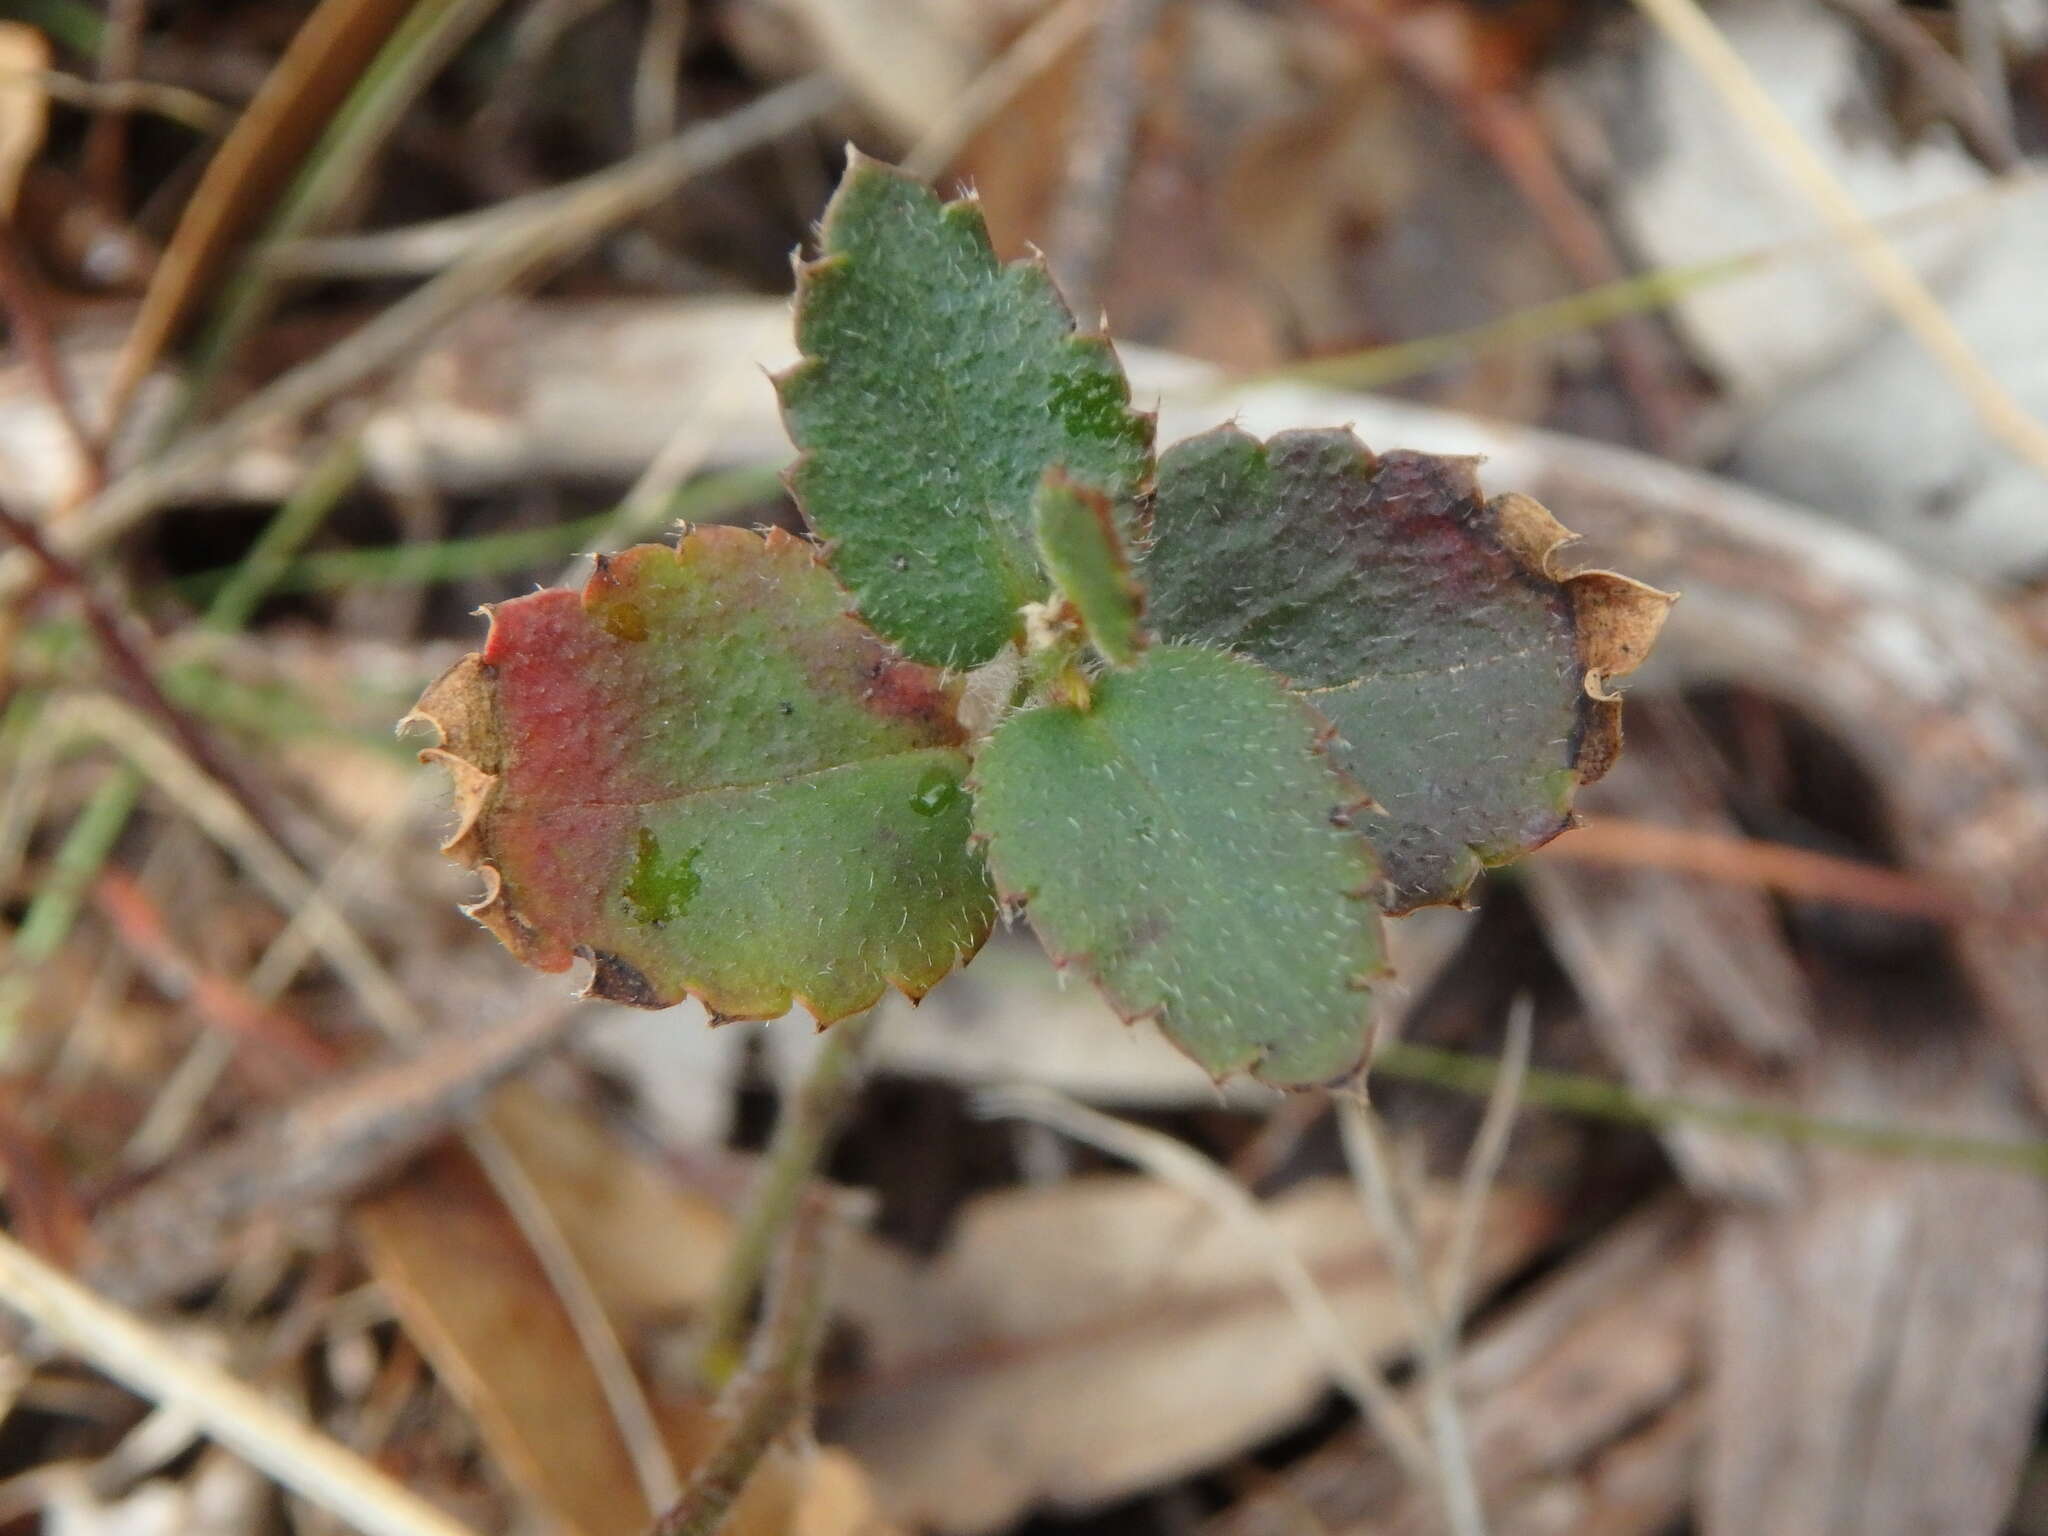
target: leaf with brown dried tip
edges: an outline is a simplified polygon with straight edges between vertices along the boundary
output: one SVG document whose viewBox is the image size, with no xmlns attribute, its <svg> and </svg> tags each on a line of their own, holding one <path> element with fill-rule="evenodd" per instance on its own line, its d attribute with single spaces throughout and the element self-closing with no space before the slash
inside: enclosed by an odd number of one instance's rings
<svg viewBox="0 0 2048 1536">
<path fill-rule="evenodd" d="M 1143 564 L 1152 620 L 1162 637 L 1224 645 L 1270 665 L 1338 729 L 1334 760 L 1371 793 L 1383 813 L 1356 822 L 1380 854 L 1389 911 L 1459 900 L 1481 869 L 1538 847 L 1569 826 L 1576 789 L 1601 777 L 1620 750 L 1620 704 L 1607 685 L 1641 664 L 1660 629 L 1673 597 L 1608 571 L 1567 572 L 1558 552 L 1573 536 L 1534 500 L 1514 493 L 1483 501 L 1469 460 L 1398 451 L 1376 457 L 1347 430 L 1284 431 L 1266 443 L 1228 426 L 1179 443 L 1162 457 L 1153 511 L 1153 541 Z"/>
<path fill-rule="evenodd" d="M 602 562 L 581 594 L 557 588 L 495 606 L 487 645 L 432 684 L 412 715 L 441 731 L 442 745 L 423 754 L 452 771 L 462 820 L 445 851 L 485 876 L 485 897 L 469 910 L 527 964 L 560 971 L 579 953 L 596 962 L 591 994 L 638 1006 L 665 1007 L 693 994 L 722 1018 L 774 1018 L 799 1001 L 824 1023 L 867 1008 L 890 983 L 916 999 L 984 942 L 995 910 L 985 874 L 969 846 L 965 735 L 956 718 L 957 686 L 896 655 L 845 610 L 845 595 L 804 540 L 709 526 L 689 532 L 678 547 L 644 545 Z"/>
</svg>

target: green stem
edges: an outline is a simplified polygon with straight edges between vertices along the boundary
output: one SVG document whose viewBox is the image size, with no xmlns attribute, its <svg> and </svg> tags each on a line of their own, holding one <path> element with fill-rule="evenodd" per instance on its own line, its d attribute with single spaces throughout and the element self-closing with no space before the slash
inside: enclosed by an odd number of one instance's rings
<svg viewBox="0 0 2048 1536">
<path fill-rule="evenodd" d="M 394 547 L 319 552 L 287 562 L 279 568 L 269 590 L 290 593 L 323 591 L 358 585 L 454 581 L 523 570 L 574 554 L 615 525 L 615 510 L 557 524 L 443 541 L 426 541 Z M 673 520 L 713 522 L 725 519 L 779 492 L 779 472 L 768 467 L 744 467 L 705 475 L 676 493 L 667 511 Z M 215 590 L 232 575 L 208 571 L 186 579 L 194 592 Z"/>
<path fill-rule="evenodd" d="M 652 1526 L 650 1536 L 713 1536 L 724 1527 L 768 1449 L 804 1413 L 827 1315 L 826 1298 L 834 1223 L 830 1200 L 815 1191 L 793 1208 L 749 1370 L 720 1393 L 716 1414 L 728 1428 L 695 1469 L 680 1500 Z"/>
<path fill-rule="evenodd" d="M 696 1371 L 703 1384 L 717 1389 L 728 1384 L 743 1358 L 752 1320 L 754 1300 L 770 1261 L 859 1089 L 859 1066 L 875 1022 L 872 1010 L 832 1025 L 805 1080 L 782 1111 L 733 1236 L 732 1247 L 700 1329 Z"/>
<path fill-rule="evenodd" d="M 1715 1104 L 1669 1096 L 1639 1094 L 1623 1085 L 1577 1074 L 1531 1069 L 1524 1077 L 1519 1098 L 1525 1103 L 1619 1123 L 1659 1129 L 1684 1123 L 1744 1135 L 1823 1145 L 1872 1154 L 1994 1167 L 2048 1179 L 2048 1141 L 1995 1139 L 1831 1119 L 1754 1103 Z M 1481 1097 L 1491 1092 L 1503 1068 L 1490 1057 L 1399 1042 L 1383 1047 L 1373 1062 L 1373 1072 Z"/>
<path fill-rule="evenodd" d="M 264 596 L 275 590 L 296 554 L 317 531 L 361 475 L 363 462 L 359 439 L 351 433 L 330 446 L 291 497 L 285 502 L 210 600 L 202 620 L 205 628 L 224 634 L 245 628 Z"/>
</svg>

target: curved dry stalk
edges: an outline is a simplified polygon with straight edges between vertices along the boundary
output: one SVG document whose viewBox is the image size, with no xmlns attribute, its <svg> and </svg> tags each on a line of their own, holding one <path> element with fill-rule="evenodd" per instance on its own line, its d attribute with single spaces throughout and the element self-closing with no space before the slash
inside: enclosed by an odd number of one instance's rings
<svg viewBox="0 0 2048 1536">
<path fill-rule="evenodd" d="M 767 1451 L 805 1413 L 817 1353 L 828 1317 L 827 1292 L 837 1226 L 829 1197 L 814 1189 L 798 1201 L 786 1231 L 748 1370 L 722 1392 L 717 1408 L 729 1427 L 694 1471 L 680 1498 L 654 1525 L 649 1536 L 712 1536 L 725 1524 Z"/>
<path fill-rule="evenodd" d="M 479 1115 L 471 1118 L 463 1141 L 521 1233 L 558 1298 L 594 1374 L 626 1450 L 650 1515 L 672 1505 L 683 1489 L 665 1437 L 624 1348 L 589 1277 L 516 1151 Z"/>
<path fill-rule="evenodd" d="M 1453 1343 L 1463 1322 L 1482 1231 L 1486 1203 L 1501 1166 L 1521 1099 L 1531 1051 L 1534 1004 L 1528 993 L 1520 993 L 1510 1006 L 1498 1075 L 1489 1094 L 1481 1123 L 1461 1176 L 1459 1198 L 1445 1262 L 1442 1310 L 1444 1327 Z"/>
<path fill-rule="evenodd" d="M 754 1301 L 783 1234 L 795 1220 L 821 1161 L 860 1088 L 860 1064 L 875 1026 L 876 1009 L 833 1024 L 801 1085 L 780 1112 L 770 1144 L 733 1234 L 732 1246 L 700 1325 L 695 1359 L 698 1377 L 707 1385 L 722 1387 L 730 1380 L 744 1356 Z"/>
<path fill-rule="evenodd" d="M 1387 1250 L 1418 1342 L 1422 1396 L 1430 1427 L 1437 1488 L 1451 1536 L 1486 1536 L 1486 1521 L 1472 1462 L 1470 1442 L 1455 1392 L 1455 1324 L 1432 1295 L 1412 1217 L 1397 1193 L 1383 1129 L 1360 1087 L 1333 1094 L 1346 1156 L 1364 1199 L 1366 1215 Z"/>
<path fill-rule="evenodd" d="M 1020 1085 L 987 1092 L 976 1099 L 977 1112 L 987 1117 L 1033 1120 L 1131 1163 L 1205 1205 L 1220 1218 L 1245 1230 L 1301 1325 L 1320 1349 L 1330 1375 L 1384 1440 L 1407 1474 L 1423 1487 L 1436 1481 L 1430 1447 L 1373 1363 L 1360 1354 L 1315 1279 L 1294 1248 L 1277 1233 L 1251 1195 L 1206 1157 L 1171 1136 L 1100 1113 L 1050 1089 Z"/>
</svg>

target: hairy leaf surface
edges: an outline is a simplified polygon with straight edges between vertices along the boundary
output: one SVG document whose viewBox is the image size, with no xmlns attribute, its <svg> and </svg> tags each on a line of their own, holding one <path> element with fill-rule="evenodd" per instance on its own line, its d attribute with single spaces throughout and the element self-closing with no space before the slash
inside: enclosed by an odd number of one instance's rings
<svg viewBox="0 0 2048 1536">
<path fill-rule="evenodd" d="M 466 658 L 427 691 L 414 714 L 439 728 L 443 745 L 423 755 L 450 766 L 463 820 L 447 851 L 485 876 L 486 897 L 470 910 L 526 963 L 559 971 L 578 953 L 595 959 L 594 995 L 658 1008 L 692 993 L 725 1017 L 776 1017 L 798 1000 L 823 1022 L 866 1008 L 890 982 L 915 998 L 980 946 L 994 916 L 987 879 L 969 845 L 968 766 L 953 686 L 893 653 L 844 609 L 844 594 L 803 540 L 709 526 L 691 531 L 677 547 L 644 545 L 602 562 L 581 594 L 556 588 L 496 606 L 485 650 Z"/>
<path fill-rule="evenodd" d="M 1088 710 L 1047 706 L 1015 715 L 999 729 L 976 764 L 976 821 L 1003 899 L 1022 904 L 1053 959 L 1083 968 L 1127 1019 L 1150 1016 L 1196 1061 L 1218 1077 L 1247 1068 L 1274 1084 L 1309 1084 L 1335 1079 L 1361 1064 L 1371 1003 L 1365 988 L 1384 968 L 1380 915 L 1370 896 L 1378 873 L 1368 846 L 1336 823 L 1357 794 L 1316 747 L 1320 723 L 1263 668 L 1243 659 L 1195 647 L 1155 646 L 1135 665 L 1100 678 Z"/>
<path fill-rule="evenodd" d="M 1132 574 L 1130 559 L 1109 498 L 1054 469 L 1042 481 L 1033 506 L 1038 547 L 1045 566 L 1059 590 L 1078 615 L 1088 637 L 1105 659 L 1120 666 L 1134 662 L 1147 641 L 1142 626 L 1143 591 Z"/>
<path fill-rule="evenodd" d="M 1223 645 L 1270 665 L 1339 730 L 1334 758 L 1383 808 L 1357 818 L 1386 870 L 1382 899 L 1393 912 L 1459 898 L 1480 870 L 1544 843 L 1567 826 L 1576 789 L 1602 775 L 1620 748 L 1620 703 L 1605 687 L 1647 655 L 1671 598 L 1608 571 L 1565 574 L 1556 557 L 1571 535 L 1534 501 L 1514 494 L 1483 501 L 1469 461 L 1401 451 L 1375 457 L 1348 431 L 1287 431 L 1264 443 L 1231 427 L 1183 441 L 1162 456 L 1153 511 L 1153 541 L 1143 565 L 1152 622 L 1163 637 Z"/>
<path fill-rule="evenodd" d="M 1041 262 L 998 264 L 977 206 L 967 201 L 944 204 L 920 182 L 856 155 L 822 221 L 819 259 L 799 267 L 795 334 L 804 359 L 779 381 L 786 423 L 801 455 L 790 474 L 790 487 L 813 527 L 830 542 L 830 561 L 870 624 L 918 661 L 965 668 L 991 659 L 1017 632 L 1019 607 L 1046 595 L 1032 540 L 1031 500 L 1043 472 L 1055 463 L 1122 503 L 1139 491 L 1150 467 L 1151 421 L 1130 409 L 1128 385 L 1106 339 L 1079 335 Z"/>
</svg>

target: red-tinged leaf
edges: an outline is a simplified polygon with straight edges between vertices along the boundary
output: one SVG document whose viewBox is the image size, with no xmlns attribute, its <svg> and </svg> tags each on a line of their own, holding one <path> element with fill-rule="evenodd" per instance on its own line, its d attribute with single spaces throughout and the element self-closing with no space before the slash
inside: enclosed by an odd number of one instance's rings
<svg viewBox="0 0 2048 1536">
<path fill-rule="evenodd" d="M 896 655 L 845 610 L 845 595 L 804 540 L 712 526 L 691 531 L 677 548 L 643 545 L 602 563 L 581 594 L 555 588 L 496 606 L 487 645 L 431 686 L 414 713 L 440 730 L 443 745 L 424 754 L 452 770 L 463 820 L 446 851 L 485 876 L 485 898 L 470 910 L 528 964 L 559 971 L 580 953 L 594 960 L 593 994 L 640 1006 L 665 1007 L 691 993 L 722 1017 L 774 1017 L 799 1001 L 824 1022 L 864 1009 L 891 983 L 915 999 L 984 941 L 994 910 L 985 875 L 969 847 L 965 736 L 955 716 L 957 686 Z"/>
</svg>

